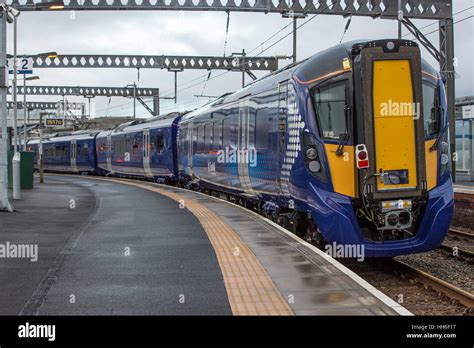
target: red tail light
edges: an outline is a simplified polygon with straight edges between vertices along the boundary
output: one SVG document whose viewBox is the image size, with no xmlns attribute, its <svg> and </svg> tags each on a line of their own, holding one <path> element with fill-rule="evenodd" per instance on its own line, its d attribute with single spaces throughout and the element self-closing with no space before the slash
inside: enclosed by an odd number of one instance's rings
<svg viewBox="0 0 474 348">
<path fill-rule="evenodd" d="M 366 145 L 362 144 L 360 144 L 356 146 L 356 150 L 357 168 L 360 169 L 364 169 L 369 167 L 369 160 Z"/>
</svg>

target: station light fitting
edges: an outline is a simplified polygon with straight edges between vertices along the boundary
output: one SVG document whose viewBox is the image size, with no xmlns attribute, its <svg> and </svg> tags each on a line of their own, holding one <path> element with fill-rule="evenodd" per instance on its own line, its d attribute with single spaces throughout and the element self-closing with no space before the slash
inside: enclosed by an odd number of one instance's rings
<svg viewBox="0 0 474 348">
<path fill-rule="evenodd" d="M 20 11 L 4 3 L 3 2 L 0 6 L 1 10 L 6 14 L 6 19 L 8 23 L 12 24 L 19 15 L 20 15 Z"/>
<path fill-rule="evenodd" d="M 44 0 L 37 4 L 36 3 L 36 8 L 39 10 L 47 9 L 48 10 L 61 10 L 65 8 L 65 6 L 64 1 L 60 0 Z"/>
<path fill-rule="evenodd" d="M 38 57 L 43 58 L 48 58 L 53 59 L 58 57 L 58 53 L 53 51 L 51 52 L 46 52 L 37 54 Z"/>
</svg>

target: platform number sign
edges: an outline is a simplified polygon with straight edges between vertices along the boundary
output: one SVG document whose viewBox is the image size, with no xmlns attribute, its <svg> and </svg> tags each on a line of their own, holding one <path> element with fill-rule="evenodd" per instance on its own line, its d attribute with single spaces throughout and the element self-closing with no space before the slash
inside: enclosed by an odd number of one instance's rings
<svg viewBox="0 0 474 348">
<path fill-rule="evenodd" d="M 47 118 L 49 119 L 45 119 L 45 127 L 60 127 L 64 126 L 64 119 L 60 118 Z"/>
<path fill-rule="evenodd" d="M 33 58 L 29 58 L 24 57 L 20 58 L 17 58 L 16 63 L 17 61 L 16 67 L 17 65 L 17 74 L 33 74 Z M 13 58 L 9 58 L 7 61 L 7 65 L 9 69 L 9 73 L 12 74 L 15 72 L 13 71 L 14 65 Z"/>
</svg>

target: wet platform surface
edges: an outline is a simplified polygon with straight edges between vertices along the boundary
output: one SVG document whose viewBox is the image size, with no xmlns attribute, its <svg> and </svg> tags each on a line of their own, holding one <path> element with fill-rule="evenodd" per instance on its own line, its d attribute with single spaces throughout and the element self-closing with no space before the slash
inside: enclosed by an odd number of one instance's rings
<svg viewBox="0 0 474 348">
<path fill-rule="evenodd" d="M 38 185 L 34 191 L 24 191 L 24 200 L 14 203 L 17 213 L 13 214 L 4 213 L 0 215 L 0 243 L 37 243 L 39 247 L 39 261 L 34 263 L 29 260 L 10 259 L 0 260 L 0 314 L 55 315 L 129 315 L 182 315 L 231 314 L 222 277 L 213 249 L 199 223 L 193 215 L 185 210 L 178 210 L 174 201 L 154 193 L 118 184 L 71 177 L 47 176 L 45 185 Z M 70 199 L 75 199 L 75 209 L 70 209 Z"/>
<path fill-rule="evenodd" d="M 26 259 L 0 259 L 0 314 L 81 315 L 109 314 L 178 315 L 284 314 L 309 315 L 389 315 L 408 314 L 401 306 L 376 291 L 338 263 L 285 232 L 269 221 L 237 206 L 194 192 L 149 183 L 126 184 L 83 177 L 48 175 L 45 184 L 23 194 L 23 201 L 13 203 L 18 210 L 16 214 L 0 213 L 0 243 L 36 243 L 39 247 L 39 258 L 36 263 Z M 243 253 L 230 251 L 237 244 Z M 71 209 L 72 199 L 76 207 Z"/>
</svg>

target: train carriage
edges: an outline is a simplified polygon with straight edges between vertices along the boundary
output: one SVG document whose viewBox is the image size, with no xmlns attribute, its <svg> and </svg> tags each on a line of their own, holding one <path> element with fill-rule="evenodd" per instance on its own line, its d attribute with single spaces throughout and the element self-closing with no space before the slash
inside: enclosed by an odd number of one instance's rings
<svg viewBox="0 0 474 348">
<path fill-rule="evenodd" d="M 453 211 L 453 195 L 449 167 L 449 148 L 447 138 L 446 97 L 440 75 L 421 59 L 418 45 L 406 39 L 352 42 L 336 46 L 299 63 L 270 75 L 233 94 L 224 97 L 183 117 L 178 135 L 178 165 L 180 178 L 200 188 L 223 191 L 252 204 L 259 210 L 271 216 L 308 240 L 324 239 L 329 242 L 363 245 L 367 256 L 390 256 L 420 252 L 438 247 L 447 232 Z"/>
<path fill-rule="evenodd" d="M 100 132 L 96 139 L 97 147 L 98 168 L 101 173 L 119 175 L 119 176 L 142 177 L 160 181 L 175 181 L 177 176 L 176 161 L 176 141 L 177 125 L 180 118 L 179 114 L 170 114 L 165 117 L 153 118 L 146 121 L 134 121 L 119 126 L 112 130 Z"/>
<path fill-rule="evenodd" d="M 230 199 L 255 209 L 309 241 L 362 246 L 366 257 L 388 257 L 432 250 L 439 246 L 448 231 L 453 212 L 454 200 L 451 177 L 446 98 L 442 77 L 421 58 L 419 47 L 411 40 L 356 41 L 338 45 L 262 78 L 234 93 L 228 94 L 190 113 L 164 115 L 147 120 L 130 122 L 96 135 L 86 132 L 47 139 L 44 144 L 45 168 L 49 170 L 73 172 L 89 171 L 107 175 L 140 178 L 181 185 L 199 190 L 223 193 Z M 29 144 L 37 149 L 37 141 Z"/>
<path fill-rule="evenodd" d="M 43 152 L 43 162 L 44 170 L 57 172 L 80 173 L 85 173 L 96 174 L 97 164 L 95 145 L 95 137 L 98 132 L 90 131 L 79 131 L 68 134 L 56 135 L 45 137 L 42 142 Z M 39 169 L 38 156 L 39 139 L 29 140 L 28 145 L 35 153 L 35 168 Z"/>
</svg>

